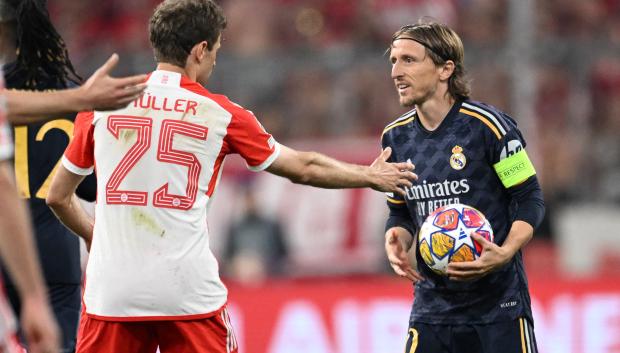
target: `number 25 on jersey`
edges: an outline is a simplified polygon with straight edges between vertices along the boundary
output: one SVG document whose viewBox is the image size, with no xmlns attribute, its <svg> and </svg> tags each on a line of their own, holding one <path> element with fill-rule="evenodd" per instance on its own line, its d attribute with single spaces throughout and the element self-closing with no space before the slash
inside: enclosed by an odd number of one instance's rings
<svg viewBox="0 0 620 353">
<path fill-rule="evenodd" d="M 166 119 L 162 121 L 160 136 L 157 146 L 157 160 L 163 163 L 170 163 L 187 167 L 187 183 L 184 195 L 169 194 L 168 182 L 153 192 L 153 206 L 158 207 L 187 210 L 191 208 L 195 201 L 198 189 L 198 182 L 201 169 L 201 165 L 197 157 L 191 153 L 173 149 L 173 139 L 177 134 L 200 140 L 207 140 L 208 129 L 204 126 L 177 120 Z M 135 190 L 120 190 L 119 188 L 122 182 L 152 145 L 153 119 L 146 117 L 142 117 L 122 115 L 113 115 L 108 118 L 107 128 L 117 140 L 122 129 L 136 130 L 137 141 L 132 145 L 111 174 L 106 184 L 106 204 L 112 204 L 139 205 L 146 206 L 148 201 L 148 192 Z"/>
</svg>

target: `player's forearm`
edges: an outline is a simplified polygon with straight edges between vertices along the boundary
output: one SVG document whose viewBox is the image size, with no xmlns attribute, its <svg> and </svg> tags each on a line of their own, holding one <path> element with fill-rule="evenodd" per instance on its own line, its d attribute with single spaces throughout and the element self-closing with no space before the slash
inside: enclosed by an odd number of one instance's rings
<svg viewBox="0 0 620 353">
<path fill-rule="evenodd" d="M 0 166 L 0 215 L 0 254 L 24 301 L 28 298 L 45 298 L 46 292 L 36 251 L 31 228 L 24 202 L 18 196 L 9 174 L 5 161 Z"/>
<path fill-rule="evenodd" d="M 85 211 L 74 194 L 59 200 L 50 200 L 48 197 L 48 204 L 54 213 L 63 224 L 74 233 L 84 239 L 89 245 L 91 241 L 94 227 L 94 221 Z"/>
<path fill-rule="evenodd" d="M 62 113 L 86 110 L 90 108 L 79 88 L 63 90 L 43 92 L 31 91 L 9 90 L 4 91 L 6 97 L 8 118 L 12 123 L 26 123 L 43 120 Z"/>
<path fill-rule="evenodd" d="M 373 187 L 377 184 L 375 181 L 376 177 L 370 167 L 342 162 L 316 152 L 299 152 L 303 166 L 300 172 L 298 180 L 292 180 L 295 182 L 308 185 L 325 188 L 342 188 Z"/>
<path fill-rule="evenodd" d="M 266 170 L 274 174 L 285 177 L 296 183 L 325 188 L 351 188 L 370 187 L 376 190 L 404 195 L 403 186 L 410 186 L 417 177 L 412 171 L 414 167 L 411 163 L 390 163 L 386 162 L 391 153 L 391 149 L 387 148 L 381 152 L 378 158 L 369 166 L 364 166 L 346 163 L 315 152 L 303 152 L 295 150 L 279 144 L 280 150 L 279 155 Z"/>
<path fill-rule="evenodd" d="M 532 239 L 534 230 L 532 226 L 526 222 L 517 220 L 513 223 L 511 228 L 506 239 L 502 245 L 501 248 L 506 251 L 507 262 L 524 246 Z"/>
</svg>

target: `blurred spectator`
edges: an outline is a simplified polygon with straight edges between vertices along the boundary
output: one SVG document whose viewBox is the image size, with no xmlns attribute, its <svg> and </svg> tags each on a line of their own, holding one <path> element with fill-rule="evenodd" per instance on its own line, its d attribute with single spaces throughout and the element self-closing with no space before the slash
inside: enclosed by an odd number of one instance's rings
<svg viewBox="0 0 620 353">
<path fill-rule="evenodd" d="M 575 166 L 581 163 L 584 152 L 579 143 L 571 143 L 571 148 L 567 148 L 566 138 L 571 135 L 571 97 L 572 93 L 569 73 L 564 67 L 557 65 L 545 65 L 541 64 L 537 71 L 538 96 L 535 103 L 536 122 L 541 136 L 545 136 L 538 143 L 539 150 L 543 157 L 543 162 L 538 170 L 539 178 L 544 192 L 546 213 L 543 221 L 537 231 L 536 240 L 553 240 L 556 236 L 553 223 L 556 210 L 562 207 L 563 203 L 575 196 L 572 186 L 576 181 L 578 170 Z"/>
<path fill-rule="evenodd" d="M 226 273 L 236 280 L 249 284 L 258 284 L 268 277 L 287 273 L 286 265 L 288 250 L 281 224 L 278 220 L 272 219 L 262 214 L 251 184 L 242 186 L 241 201 L 242 215 L 238 220 L 232 223 L 228 232 L 224 252 L 226 263 Z"/>
<path fill-rule="evenodd" d="M 597 201 L 612 202 L 620 205 L 620 188 L 617 184 L 620 180 L 620 59 L 607 57 L 599 60 L 593 68 L 592 83 L 592 99 L 593 103 L 591 144 L 589 160 L 592 164 L 591 175 L 592 175 L 591 184 L 593 195 Z"/>
<path fill-rule="evenodd" d="M 224 2 L 224 11 L 227 15 L 228 25 L 223 35 L 228 50 L 240 55 L 253 56 L 272 52 L 275 48 L 276 28 L 275 24 L 277 19 L 278 9 L 273 1 L 262 1 L 259 7 L 254 0 L 238 0 Z"/>
<path fill-rule="evenodd" d="M 468 0 L 466 1 L 461 1 L 461 5 L 459 17 L 459 26 L 461 35 L 470 43 L 475 46 L 482 45 L 488 46 L 500 44 L 505 41 L 507 30 L 507 1 L 485 0 Z"/>
</svg>

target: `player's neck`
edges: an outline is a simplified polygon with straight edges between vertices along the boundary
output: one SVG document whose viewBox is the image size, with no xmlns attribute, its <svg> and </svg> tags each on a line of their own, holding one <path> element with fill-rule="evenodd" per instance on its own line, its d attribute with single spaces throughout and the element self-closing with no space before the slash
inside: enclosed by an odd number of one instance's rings
<svg viewBox="0 0 620 353">
<path fill-rule="evenodd" d="M 437 129 L 446 117 L 455 102 L 454 98 L 446 92 L 446 94 L 441 97 L 433 98 L 426 101 L 421 104 L 416 104 L 416 109 L 417 115 L 420 121 L 425 128 L 430 131 Z"/>
<path fill-rule="evenodd" d="M 160 62 L 157 66 L 156 69 L 158 70 L 162 70 L 179 73 L 187 77 L 193 81 L 196 81 L 196 76 L 184 68 L 178 66 L 173 64 Z"/>
</svg>

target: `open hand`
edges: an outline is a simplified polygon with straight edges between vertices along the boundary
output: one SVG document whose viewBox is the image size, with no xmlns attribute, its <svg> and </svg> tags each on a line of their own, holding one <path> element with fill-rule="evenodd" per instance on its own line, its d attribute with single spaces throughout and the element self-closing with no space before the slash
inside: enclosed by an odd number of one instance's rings
<svg viewBox="0 0 620 353">
<path fill-rule="evenodd" d="M 486 239 L 480 235 L 472 231 L 471 236 L 482 248 L 480 257 L 474 261 L 460 262 L 452 262 L 448 264 L 447 273 L 450 279 L 464 281 L 480 278 L 497 269 L 506 263 L 511 259 L 511 255 L 504 249 L 496 244 Z"/>
<path fill-rule="evenodd" d="M 113 110 L 122 108 L 142 95 L 146 86 L 146 75 L 137 75 L 129 77 L 119 78 L 114 78 L 110 76 L 110 72 L 116 65 L 119 59 L 117 54 L 113 54 L 79 89 L 85 105 L 85 110 Z"/>
<path fill-rule="evenodd" d="M 395 273 L 400 276 L 408 279 L 415 283 L 424 279 L 417 271 L 412 268 L 407 255 L 407 250 L 400 239 L 396 229 L 390 229 L 386 234 L 385 247 L 386 253 L 390 264 Z"/>
<path fill-rule="evenodd" d="M 412 187 L 412 181 L 417 180 L 417 175 L 412 172 L 415 167 L 413 164 L 408 162 L 392 163 L 386 162 L 392 152 L 392 148 L 386 147 L 370 166 L 376 176 L 376 181 L 373 187 L 376 190 L 386 192 L 392 192 L 404 196 L 405 194 L 403 187 Z"/>
</svg>

